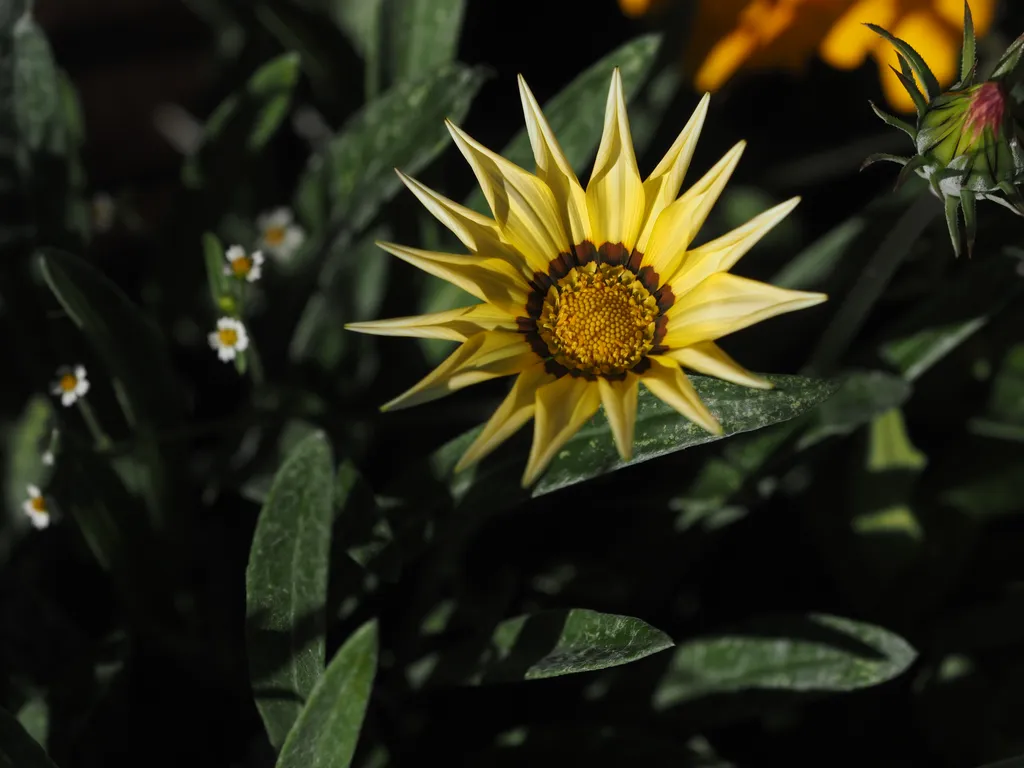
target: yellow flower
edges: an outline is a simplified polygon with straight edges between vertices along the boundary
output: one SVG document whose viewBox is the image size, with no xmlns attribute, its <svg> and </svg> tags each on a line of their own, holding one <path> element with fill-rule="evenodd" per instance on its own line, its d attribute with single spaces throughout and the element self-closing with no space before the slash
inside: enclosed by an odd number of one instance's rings
<svg viewBox="0 0 1024 768">
<path fill-rule="evenodd" d="M 821 294 L 786 290 L 726 273 L 740 257 L 797 205 L 797 198 L 778 205 L 739 228 L 697 248 L 688 249 L 737 165 L 745 144 L 741 142 L 676 200 L 707 112 L 707 94 L 652 175 L 642 181 L 635 161 L 619 70 L 613 74 L 600 147 L 588 187 L 583 189 L 522 77 L 518 82 L 537 169 L 534 175 L 490 151 L 448 122 L 453 139 L 471 166 L 495 217 L 490 219 L 449 200 L 399 172 L 400 177 L 426 208 L 455 234 L 471 253 L 464 255 L 433 252 L 382 242 L 382 249 L 475 295 L 483 303 L 439 313 L 347 325 L 351 329 L 372 334 L 450 339 L 462 343 L 436 370 L 383 408 L 390 409 L 424 403 L 490 378 L 517 375 L 510 392 L 459 462 L 457 471 L 479 461 L 534 417 L 533 442 L 522 485 L 531 485 L 569 438 L 603 406 L 620 456 L 631 459 L 639 384 L 709 432 L 721 433 L 721 426 L 698 397 L 683 368 L 752 387 L 769 388 L 770 383 L 739 366 L 714 343 L 717 338 L 778 314 L 815 305 L 828 298 Z"/>
<path fill-rule="evenodd" d="M 703 0 L 699 4 L 686 56 L 698 90 L 716 91 L 741 69 L 801 68 L 815 52 L 830 65 L 843 70 L 860 67 L 869 55 L 878 63 L 883 89 L 890 104 L 901 111 L 913 110 L 913 104 L 889 66 L 899 67 L 893 48 L 862 25 L 869 22 L 883 27 L 915 48 L 929 64 L 944 87 L 955 81 L 963 28 L 963 0 Z M 992 24 L 996 0 L 971 0 L 977 36 L 985 34 Z M 620 0 L 620 7 L 630 15 L 639 15 L 652 5 L 644 0 Z"/>
</svg>

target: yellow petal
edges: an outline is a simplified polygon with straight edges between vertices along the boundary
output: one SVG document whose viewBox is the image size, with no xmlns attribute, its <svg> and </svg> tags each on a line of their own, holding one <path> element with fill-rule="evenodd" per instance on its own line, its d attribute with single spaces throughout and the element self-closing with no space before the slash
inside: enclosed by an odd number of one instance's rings
<svg viewBox="0 0 1024 768">
<path fill-rule="evenodd" d="M 345 325 L 345 329 L 373 335 L 429 338 L 462 341 L 480 332 L 490 330 L 501 330 L 516 331 L 517 325 L 515 317 L 495 306 L 485 303 L 426 315 L 392 318 L 374 321 L 351 323 Z"/>
<path fill-rule="evenodd" d="M 604 243 L 623 244 L 629 252 L 634 246 L 640 231 L 645 206 L 643 186 L 636 162 L 628 120 L 620 73 L 617 67 L 613 73 L 607 104 L 603 133 L 594 168 L 586 193 L 594 243 L 599 246 Z"/>
<path fill-rule="evenodd" d="M 714 44 L 701 63 L 694 77 L 694 86 L 696 90 L 714 92 L 720 88 L 747 62 L 758 48 L 758 38 L 749 30 L 740 28 L 731 31 Z"/>
<path fill-rule="evenodd" d="M 580 377 L 565 376 L 539 388 L 536 393 L 536 404 L 535 423 L 531 451 L 522 480 L 523 488 L 532 485 L 565 443 L 594 415 L 600 404 L 600 396 L 597 384 Z"/>
<path fill-rule="evenodd" d="M 743 225 L 687 253 L 675 273 L 667 278 L 675 297 L 681 296 L 712 274 L 727 271 L 758 242 L 793 210 L 801 200 L 795 197 L 764 212 Z"/>
<path fill-rule="evenodd" d="M 591 239 L 591 229 L 585 193 L 542 112 L 540 106 L 520 74 L 518 81 L 527 128 L 537 167 L 536 174 L 553 192 L 563 214 L 563 226 L 570 235 L 574 244 Z"/>
<path fill-rule="evenodd" d="M 532 270 L 527 270 L 525 259 L 510 245 L 502 240 L 500 229 L 496 222 L 437 193 L 416 180 L 396 169 L 396 173 L 402 181 L 432 215 L 448 228 L 470 251 L 486 256 L 495 256 L 503 259 L 532 275 Z"/>
<path fill-rule="evenodd" d="M 897 14 L 897 0 L 860 0 L 851 5 L 836 22 L 822 41 L 819 52 L 823 59 L 833 67 L 841 69 L 854 69 L 862 64 L 867 56 L 877 45 L 879 37 L 863 24 L 873 23 L 886 29 L 890 28 Z"/>
<path fill-rule="evenodd" d="M 987 32 L 994 18 L 996 0 L 970 0 L 970 6 L 976 34 L 980 36 Z M 936 7 L 939 16 L 955 28 L 962 31 L 964 12 L 964 3 L 960 0 L 937 0 Z"/>
<path fill-rule="evenodd" d="M 486 331 L 471 337 L 457 348 L 451 355 L 421 381 L 400 396 L 382 406 L 381 410 L 393 410 L 421 404 L 445 396 L 462 388 L 494 378 L 513 374 L 535 365 L 538 359 L 521 333 L 502 331 Z"/>
<path fill-rule="evenodd" d="M 677 362 L 683 367 L 703 374 L 748 387 L 762 389 L 772 389 L 774 385 L 769 381 L 749 371 L 741 366 L 713 342 L 700 342 L 689 347 L 673 350 L 665 354 Z"/>
<path fill-rule="evenodd" d="M 554 194 L 543 181 L 475 141 L 449 121 L 445 122 L 456 144 L 472 168 L 504 237 L 519 251 L 534 270 L 546 272 L 550 261 L 569 249 L 568 236 L 564 229 Z"/>
<path fill-rule="evenodd" d="M 644 252 L 655 223 L 661 212 L 677 197 L 701 132 L 706 116 L 711 94 L 705 94 L 687 123 L 662 160 L 644 183 L 645 205 L 644 222 L 636 246 L 637 250 Z"/>
<path fill-rule="evenodd" d="M 741 141 L 732 148 L 720 161 L 678 199 L 663 210 L 655 223 L 643 257 L 642 264 L 651 266 L 658 274 L 664 278 L 675 273 L 689 245 L 697 234 L 715 203 L 728 182 L 745 148 L 745 142 Z"/>
<path fill-rule="evenodd" d="M 454 470 L 459 472 L 471 466 L 484 458 L 522 427 L 534 415 L 536 391 L 541 386 L 551 381 L 554 377 L 545 371 L 543 363 L 539 363 L 519 374 L 508 395 L 491 417 L 480 433 L 460 459 Z"/>
<path fill-rule="evenodd" d="M 685 417 L 713 434 L 722 434 L 722 427 L 700 399 L 695 389 L 676 361 L 671 358 L 659 355 L 653 355 L 648 358 L 651 363 L 650 368 L 641 375 L 641 381 L 654 395 Z"/>
<path fill-rule="evenodd" d="M 672 349 L 687 347 L 702 341 L 711 341 L 776 315 L 813 306 L 827 300 L 824 294 L 789 290 L 730 274 L 718 273 L 709 277 L 691 291 L 677 299 L 675 304 L 668 310 L 667 333 L 662 343 Z"/>
<path fill-rule="evenodd" d="M 638 376 L 629 372 L 624 380 L 614 382 L 599 376 L 598 382 L 601 399 L 613 436 L 617 450 L 623 461 L 631 460 L 633 452 L 633 443 L 638 400 Z"/>
<path fill-rule="evenodd" d="M 426 272 L 456 285 L 479 299 L 499 306 L 514 314 L 522 314 L 529 289 L 521 273 L 501 258 L 452 254 L 422 250 L 390 243 L 378 242 L 379 247 Z"/>
</svg>

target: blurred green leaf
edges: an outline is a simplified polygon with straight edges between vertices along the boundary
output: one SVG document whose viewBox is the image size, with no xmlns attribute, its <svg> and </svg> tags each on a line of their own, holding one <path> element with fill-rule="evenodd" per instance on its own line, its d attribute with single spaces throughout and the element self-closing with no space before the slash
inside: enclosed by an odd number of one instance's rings
<svg viewBox="0 0 1024 768">
<path fill-rule="evenodd" d="M 393 0 L 389 5 L 386 19 L 390 32 L 390 74 L 393 83 L 419 79 L 456 58 L 465 7 L 465 0 Z"/>
<path fill-rule="evenodd" d="M 49 287 L 70 318 L 94 347 L 114 381 L 115 390 L 127 418 L 133 426 L 145 424 L 176 424 L 179 397 L 175 385 L 176 379 L 162 335 L 153 320 L 132 303 L 117 286 L 104 275 L 82 259 L 53 249 L 45 249 L 38 258 L 42 273 Z"/>
<path fill-rule="evenodd" d="M 368 705 L 376 671 L 378 652 L 378 633 L 376 619 L 358 628 L 341 647 L 330 663 L 314 689 L 283 745 L 276 768 L 347 768 L 353 758 Z"/>
<path fill-rule="evenodd" d="M 901 406 L 909 397 L 912 391 L 909 383 L 902 378 L 882 371 L 853 371 L 843 377 L 835 394 L 820 406 L 810 427 L 800 438 L 798 449 L 803 450 L 831 436 L 849 434 L 891 408 Z"/>
<path fill-rule="evenodd" d="M 385 0 L 324 0 L 328 5 L 330 16 L 346 35 L 356 50 L 364 60 L 366 70 L 376 70 L 380 67 L 381 25 Z"/>
<path fill-rule="evenodd" d="M 662 709 L 705 696 L 752 689 L 773 689 L 797 692 L 847 691 L 881 684 L 901 674 L 916 658 L 916 651 L 902 638 L 880 627 L 825 614 L 809 614 L 758 619 L 734 631 L 696 639 L 680 644 L 673 655 L 672 663 L 654 694 L 654 707 Z"/>
<path fill-rule="evenodd" d="M 56 768 L 54 763 L 50 760 L 43 748 L 33 740 L 15 718 L 5 710 L 0 709 L 0 768 Z"/>
<path fill-rule="evenodd" d="M 29 400 L 20 418 L 7 435 L 5 488 L 7 509 L 12 516 L 22 514 L 21 506 L 27 497 L 26 487 L 30 484 L 44 489 L 52 470 L 43 464 L 42 455 L 47 449 L 53 423 L 53 407 L 48 397 L 37 395 Z"/>
<path fill-rule="evenodd" d="M 299 79 L 299 56 L 295 53 L 286 53 L 261 66 L 251 77 L 242 91 L 231 95 L 216 108 L 207 121 L 200 147 L 187 161 L 183 169 L 183 182 L 190 187 L 199 187 L 210 177 L 217 176 L 243 153 L 257 154 L 262 150 L 278 129 L 288 113 L 294 89 Z"/>
<path fill-rule="evenodd" d="M 413 175 L 430 163 L 450 142 L 443 120 L 447 117 L 457 122 L 462 120 L 484 79 L 483 70 L 452 63 L 439 69 L 428 76 L 414 82 L 398 84 L 365 106 L 351 118 L 324 151 L 312 157 L 298 185 L 294 206 L 306 226 L 314 232 L 341 227 L 348 233 L 357 232 L 367 225 L 382 205 L 396 194 L 401 185 L 394 167 Z"/>
<path fill-rule="evenodd" d="M 330 444 L 321 432 L 307 437 L 293 450 L 278 472 L 257 523 L 246 573 L 247 614 L 247 649 L 253 692 L 272 745 L 280 747 L 323 672 L 325 651 L 324 636 L 334 479 L 333 461 Z"/>
<path fill-rule="evenodd" d="M 235 315 L 238 310 L 236 294 L 230 276 L 225 274 L 224 268 L 227 263 L 224 246 L 216 235 L 208 232 L 203 234 L 203 246 L 207 278 L 213 310 L 219 314 Z"/>
<path fill-rule="evenodd" d="M 58 75 L 49 44 L 42 30 L 33 19 L 31 13 L 26 13 L 13 25 L 14 56 L 14 113 L 22 140 L 33 150 L 41 149 L 47 137 L 58 111 L 60 98 Z"/>
<path fill-rule="evenodd" d="M 494 629 L 487 649 L 475 664 L 475 668 L 465 683 L 472 684 L 507 682 L 547 678 L 603 669 L 630 663 L 672 647 L 673 643 L 668 635 L 636 618 L 581 609 L 544 611 L 520 616 L 503 621 Z"/>
<path fill-rule="evenodd" d="M 928 299 L 902 316 L 879 350 L 881 357 L 896 368 L 907 381 L 914 381 L 989 322 L 992 318 L 1021 293 L 1024 283 L 1016 273 L 1014 260 L 1009 258 L 993 258 L 956 273 L 931 291 Z"/>
<path fill-rule="evenodd" d="M 568 442 L 530 493 L 519 488 L 519 480 L 526 455 L 518 451 L 501 449 L 480 464 L 457 475 L 450 481 L 454 499 L 464 503 L 467 497 L 479 495 L 480 501 L 491 506 L 511 504 L 525 495 L 539 496 L 629 466 L 681 450 L 791 419 L 811 409 L 833 394 L 837 386 L 830 381 L 792 376 L 767 376 L 776 386 L 771 390 L 754 390 L 707 377 L 691 376 L 691 380 L 702 400 L 723 425 L 724 433 L 720 436 L 712 435 L 682 416 L 642 388 L 639 399 L 633 460 L 623 463 L 615 450 L 604 413 L 600 412 Z M 441 447 L 431 458 L 436 472 L 447 475 L 478 432 L 474 429 Z"/>
<path fill-rule="evenodd" d="M 335 505 L 338 524 L 339 544 L 344 547 L 350 557 L 362 566 L 367 567 L 382 550 L 392 543 L 394 537 L 387 519 L 382 515 L 372 491 L 361 474 L 352 462 L 346 461 L 339 466 L 335 482 Z"/>
</svg>

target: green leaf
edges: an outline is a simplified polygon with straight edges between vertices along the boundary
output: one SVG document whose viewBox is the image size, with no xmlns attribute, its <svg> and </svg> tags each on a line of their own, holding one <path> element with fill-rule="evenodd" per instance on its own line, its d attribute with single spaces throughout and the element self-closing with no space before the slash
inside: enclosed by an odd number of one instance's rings
<svg viewBox="0 0 1024 768">
<path fill-rule="evenodd" d="M 868 23 L 868 27 L 877 34 L 885 39 L 897 49 L 899 55 L 907 61 L 914 75 L 924 85 L 927 96 L 929 100 L 937 98 L 941 93 L 941 89 L 937 80 L 925 61 L 915 49 L 903 40 L 892 35 L 884 29 L 876 25 Z"/>
<path fill-rule="evenodd" d="M 634 457 L 627 463 L 618 458 L 604 414 L 600 412 L 569 440 L 538 483 L 528 492 L 519 488 L 519 480 L 526 457 L 526 452 L 508 445 L 479 464 L 453 477 L 451 483 L 452 496 L 463 504 L 470 496 L 492 508 L 510 505 L 528 494 L 536 497 L 629 466 L 681 450 L 791 419 L 813 408 L 832 394 L 837 385 L 828 381 L 791 376 L 767 376 L 776 386 L 771 390 L 750 389 L 709 377 L 691 376 L 691 380 L 702 400 L 722 424 L 724 432 L 719 436 L 708 433 L 682 416 L 641 387 L 637 416 Z M 434 454 L 432 461 L 436 471 L 447 475 L 478 432 L 476 428 L 443 446 Z"/>
<path fill-rule="evenodd" d="M 55 764 L 51 761 L 42 747 L 32 739 L 18 721 L 10 714 L 6 710 L 0 709 L 0 768 L 56 768 Z"/>
<path fill-rule="evenodd" d="M 393 83 L 416 80 L 450 62 L 456 58 L 466 0 L 393 0 L 389 7 L 387 18 L 390 31 L 390 74 Z"/>
<path fill-rule="evenodd" d="M 820 405 L 811 426 L 799 441 L 798 449 L 803 450 L 830 436 L 849 434 L 889 410 L 903 404 L 911 395 L 911 387 L 904 378 L 881 371 L 856 371 L 846 375 L 835 394 Z"/>
<path fill-rule="evenodd" d="M 37 395 L 29 400 L 19 420 L 9 432 L 7 438 L 5 487 L 7 508 L 11 516 L 22 516 L 21 506 L 27 497 L 26 487 L 31 484 L 44 489 L 52 470 L 43 464 L 42 455 L 47 450 L 54 418 L 53 406 L 47 396 Z"/>
<path fill-rule="evenodd" d="M 35 22 L 30 13 L 25 13 L 15 24 L 13 30 L 14 56 L 13 80 L 14 92 L 14 112 L 21 138 L 31 150 L 41 150 L 58 113 L 60 98 L 60 85 L 50 46 L 43 31 Z"/>
<path fill-rule="evenodd" d="M 343 645 L 332 660 L 311 695 L 283 746 L 277 764 L 277 768 L 348 768 L 353 757 L 368 705 L 376 671 L 378 652 L 378 633 L 376 619 L 360 627 Z"/>
<path fill-rule="evenodd" d="M 424 168 L 448 146 L 450 138 L 443 121 L 447 117 L 457 122 L 464 118 L 475 95 L 484 80 L 483 70 L 452 63 L 415 82 L 398 84 L 362 108 L 329 143 L 324 151 L 312 157 L 298 187 L 294 206 L 308 227 L 315 232 L 328 227 L 344 227 L 347 232 L 356 232 L 367 225 L 382 205 L 393 197 L 402 185 L 394 171 L 396 167 L 412 175 Z"/>
<path fill-rule="evenodd" d="M 886 333 L 887 338 L 878 349 L 881 357 L 909 381 L 916 380 L 962 344 L 1019 296 L 1024 288 L 1011 259 L 989 259 L 957 273 L 932 289 L 927 299 L 916 305 Z"/>
<path fill-rule="evenodd" d="M 153 320 L 130 301 L 119 288 L 104 275 L 82 259 L 54 249 L 46 249 L 39 255 L 39 263 L 46 283 L 69 317 L 95 348 L 114 384 L 120 403 L 130 424 L 176 424 L 179 398 L 175 385 L 176 378 L 162 335 Z"/>
<path fill-rule="evenodd" d="M 578 609 L 553 610 L 523 615 L 503 621 L 493 631 L 487 649 L 476 661 L 463 682 L 473 685 L 548 678 L 624 665 L 670 648 L 675 644 L 668 635 L 636 618 Z"/>
<path fill-rule="evenodd" d="M 257 154 L 263 149 L 281 125 L 289 110 L 294 89 L 299 79 L 299 56 L 295 53 L 287 53 L 273 59 L 262 66 L 252 75 L 241 92 L 232 94 L 217 107 L 207 121 L 200 147 L 187 161 L 183 170 L 183 180 L 188 187 L 200 187 L 207 178 L 216 176 L 245 154 Z"/>
<path fill-rule="evenodd" d="M 224 268 L 227 263 L 225 257 L 225 249 L 218 237 L 211 233 L 203 233 L 203 246 L 207 278 L 213 308 L 216 312 L 234 316 L 238 311 L 238 303 L 235 288 L 229 275 L 225 275 Z"/>
<path fill-rule="evenodd" d="M 797 692 L 849 691 L 881 684 L 901 674 L 916 658 L 916 651 L 903 639 L 881 627 L 823 614 L 758 619 L 733 631 L 696 639 L 680 644 L 674 653 L 671 666 L 656 689 L 653 702 L 656 708 L 662 709 L 705 696 L 754 689 L 770 689 Z"/>
<path fill-rule="evenodd" d="M 874 113 L 884 122 L 891 127 L 897 128 L 905 133 L 912 139 L 916 138 L 917 132 L 916 128 L 912 125 L 895 116 L 880 109 L 873 101 L 869 101 L 870 106 Z"/>
<path fill-rule="evenodd" d="M 977 65 L 976 52 L 976 42 L 973 18 L 968 0 L 964 1 L 964 30 L 959 83 L 953 88 L 963 88 L 972 85 Z"/>
<path fill-rule="evenodd" d="M 276 475 L 268 497 L 260 513 L 253 539 L 246 575 L 247 613 L 247 652 L 254 697 L 273 746 L 280 747 L 323 672 L 325 618 L 334 481 L 331 448 L 325 436 L 319 432 L 306 438 L 293 450 Z"/>
</svg>

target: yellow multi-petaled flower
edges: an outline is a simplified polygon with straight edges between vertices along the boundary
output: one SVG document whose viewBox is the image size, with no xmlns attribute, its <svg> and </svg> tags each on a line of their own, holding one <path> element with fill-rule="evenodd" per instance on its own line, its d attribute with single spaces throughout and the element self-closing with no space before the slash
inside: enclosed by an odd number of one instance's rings
<svg viewBox="0 0 1024 768">
<path fill-rule="evenodd" d="M 943 87 L 955 81 L 963 26 L 963 0 L 703 0 L 697 5 L 686 54 L 698 90 L 716 91 L 742 69 L 801 68 L 816 51 L 827 64 L 838 69 L 853 69 L 862 65 L 869 55 L 876 60 L 886 98 L 895 108 L 909 112 L 914 106 L 891 67 L 900 68 L 893 49 L 864 26 L 865 22 L 882 26 L 914 47 L 932 67 Z M 970 0 L 977 34 L 984 35 L 993 22 L 996 0 Z M 650 0 L 618 0 L 623 11 L 632 16 L 640 16 L 659 4 Z"/>
<path fill-rule="evenodd" d="M 771 383 L 741 367 L 714 343 L 717 338 L 778 314 L 811 306 L 827 299 L 823 294 L 786 290 L 726 273 L 741 256 L 797 205 L 797 198 L 778 205 L 739 228 L 697 248 L 689 248 L 740 159 L 745 144 L 741 141 L 683 195 L 676 199 L 706 116 L 709 99 L 706 95 L 666 155 L 646 180 L 641 179 L 634 154 L 619 71 L 613 73 L 603 132 L 592 176 L 586 190 L 579 182 L 525 81 L 518 82 L 537 169 L 533 175 L 482 146 L 449 122 L 450 134 L 474 171 L 495 218 L 490 219 L 449 200 L 399 172 L 400 177 L 426 208 L 453 232 L 471 253 L 459 256 L 380 242 L 384 250 L 475 295 L 483 303 L 435 314 L 351 324 L 347 328 L 372 334 L 450 339 L 462 344 L 426 378 L 383 408 L 391 409 L 424 403 L 490 378 L 518 375 L 510 392 L 458 463 L 461 470 L 482 459 L 534 417 L 534 437 L 522 484 L 531 485 L 569 438 L 603 405 L 620 456 L 630 460 L 640 383 L 692 422 L 715 434 L 722 431 L 684 373 L 685 368 L 750 387 L 769 388 Z"/>
</svg>

